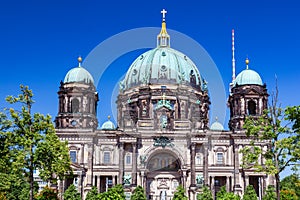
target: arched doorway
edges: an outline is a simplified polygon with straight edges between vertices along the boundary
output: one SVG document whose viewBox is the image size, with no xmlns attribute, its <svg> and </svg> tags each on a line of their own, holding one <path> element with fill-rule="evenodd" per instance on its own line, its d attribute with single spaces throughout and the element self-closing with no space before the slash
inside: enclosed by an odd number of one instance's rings
<svg viewBox="0 0 300 200">
<path fill-rule="evenodd" d="M 171 200 L 176 189 L 182 182 L 180 170 L 181 170 L 181 164 L 180 160 L 176 155 L 176 154 L 172 152 L 167 150 L 156 152 L 150 156 L 146 166 L 148 171 L 147 175 L 146 184 L 146 191 L 148 199 L 155 200 Z"/>
</svg>

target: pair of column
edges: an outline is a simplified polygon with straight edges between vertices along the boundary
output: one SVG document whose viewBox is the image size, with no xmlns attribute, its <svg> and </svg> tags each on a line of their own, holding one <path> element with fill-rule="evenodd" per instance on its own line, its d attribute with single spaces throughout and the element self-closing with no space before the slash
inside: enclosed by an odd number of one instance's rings
<svg viewBox="0 0 300 200">
<path fill-rule="evenodd" d="M 132 143 L 132 176 L 131 174 L 132 181 L 132 185 L 137 185 L 137 152 L 136 143 Z M 124 168 L 124 143 L 120 143 L 119 146 L 119 177 L 118 182 L 119 184 L 123 184 Z"/>
</svg>

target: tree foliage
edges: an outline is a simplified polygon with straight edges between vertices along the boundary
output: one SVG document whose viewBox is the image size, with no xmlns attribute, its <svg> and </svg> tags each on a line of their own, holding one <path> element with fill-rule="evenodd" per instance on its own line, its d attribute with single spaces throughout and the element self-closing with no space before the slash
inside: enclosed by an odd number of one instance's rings
<svg viewBox="0 0 300 200">
<path fill-rule="evenodd" d="M 15 109 L 18 105 L 14 105 L 14 108 L 6 109 L 0 113 L 0 169 L 0 191 L 4 192 L 8 195 L 15 188 L 22 187 L 21 183 L 28 182 L 30 190 L 29 197 L 28 199 L 32 200 L 34 196 L 34 183 L 33 174 L 34 170 L 39 169 L 41 178 L 46 181 L 55 182 L 57 178 L 63 179 L 66 173 L 71 171 L 70 162 L 67 145 L 65 142 L 60 142 L 55 133 L 55 131 L 50 115 L 45 116 L 39 113 L 31 113 L 31 109 L 34 103 L 32 91 L 26 86 L 20 85 L 21 93 L 17 96 L 7 96 L 6 101 L 11 104 L 21 104 L 21 108 L 19 110 Z M 6 196 L 10 200 L 15 198 L 9 198 Z"/>
<path fill-rule="evenodd" d="M 290 191 L 294 191 L 297 197 L 300 199 L 300 181 L 299 174 L 297 174 L 297 170 L 296 172 L 288 176 L 281 180 L 281 191 L 287 190 Z"/>
<path fill-rule="evenodd" d="M 243 196 L 243 200 L 250 200 L 257 199 L 257 195 L 252 185 L 248 185 L 246 188 L 246 189 Z"/>
<path fill-rule="evenodd" d="M 227 193 L 226 188 L 225 186 L 222 186 L 219 191 L 218 191 L 216 196 L 218 200 L 220 197 L 220 199 L 224 197 L 226 193 Z"/>
<path fill-rule="evenodd" d="M 74 185 L 75 184 L 71 184 L 68 188 L 63 195 L 64 199 L 65 200 L 81 200 L 81 198 L 80 193 L 79 193 Z"/>
<path fill-rule="evenodd" d="M 232 192 L 228 192 L 227 193 L 226 188 L 227 187 L 223 186 L 221 187 L 219 192 L 217 192 L 217 200 L 240 200 L 240 196 L 238 195 L 236 195 Z"/>
<path fill-rule="evenodd" d="M 292 189 L 283 189 L 285 190 L 280 190 L 281 198 L 281 200 L 299 200 L 299 199 L 294 190 Z"/>
<path fill-rule="evenodd" d="M 288 107 L 284 109 L 277 105 L 278 91 L 276 91 L 276 94 L 272 96 L 271 104 L 267 110 L 259 117 L 254 116 L 250 116 L 246 118 L 244 126 L 247 136 L 254 138 L 250 146 L 244 147 L 241 151 L 243 154 L 243 168 L 254 168 L 260 172 L 264 172 L 270 175 L 274 175 L 276 180 L 276 187 L 277 199 L 280 200 L 280 178 L 279 173 L 283 171 L 286 167 L 294 165 L 300 160 L 300 106 Z M 268 142 L 268 148 L 263 149 L 262 147 L 258 145 L 258 142 Z M 263 158 L 266 161 L 262 164 L 259 158 Z"/>
<path fill-rule="evenodd" d="M 274 186 L 273 185 L 269 185 L 266 191 L 266 193 L 263 197 L 262 200 L 275 200 L 277 199 Z"/>
<path fill-rule="evenodd" d="M 101 193 L 98 195 L 100 200 L 125 200 L 125 195 L 124 190 L 122 186 L 123 185 L 117 184 L 119 185 L 116 185 L 108 190 L 107 192 Z"/>
<path fill-rule="evenodd" d="M 98 200 L 99 198 L 98 189 L 96 187 L 92 187 L 92 189 L 88 192 L 86 197 L 85 200 Z"/>
<path fill-rule="evenodd" d="M 145 192 L 142 186 L 137 186 L 134 190 L 132 195 L 131 196 L 131 200 L 147 200 L 145 193 Z"/>
<path fill-rule="evenodd" d="M 57 194 L 54 189 L 52 189 L 48 187 L 44 187 L 42 191 L 38 194 L 37 194 L 35 199 L 38 200 L 58 200 Z"/>
<path fill-rule="evenodd" d="M 177 187 L 175 194 L 174 192 L 173 200 L 186 200 L 188 199 L 186 195 L 185 196 L 185 191 L 183 187 L 180 185 Z"/>
<path fill-rule="evenodd" d="M 204 192 L 197 194 L 197 200 L 213 200 L 212 194 L 210 190 L 209 190 L 207 186 L 206 185 L 203 189 L 203 191 Z"/>
</svg>

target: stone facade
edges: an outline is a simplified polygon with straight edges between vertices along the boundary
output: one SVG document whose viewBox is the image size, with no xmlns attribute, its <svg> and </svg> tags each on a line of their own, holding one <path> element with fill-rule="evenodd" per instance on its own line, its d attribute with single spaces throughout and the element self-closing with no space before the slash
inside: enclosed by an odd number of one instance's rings
<svg viewBox="0 0 300 200">
<path fill-rule="evenodd" d="M 206 92 L 200 92 L 187 85 L 143 86 L 121 93 L 117 99 L 119 128 L 114 130 L 100 130 L 91 124 L 96 124 L 95 112 L 98 99 L 93 86 L 91 92 L 84 92 L 84 89 L 92 87 L 81 83 L 67 84 L 62 83 L 59 92 L 59 113 L 56 119 L 56 131 L 61 140 L 68 140 L 75 178 L 72 180 L 66 180 L 59 188 L 64 191 L 70 183 L 75 183 L 83 197 L 94 184 L 101 193 L 116 183 L 124 184 L 126 191 L 131 192 L 137 185 L 141 185 L 145 188 L 149 199 L 159 199 L 165 191 L 167 199 L 171 199 L 176 188 L 180 183 L 185 188 L 190 199 L 195 199 L 197 193 L 201 191 L 202 185 L 208 185 L 215 194 L 222 185 L 226 185 L 227 190 L 242 194 L 247 184 L 253 184 L 260 195 L 265 191 L 267 185 L 271 183 L 272 178 L 262 173 L 256 173 L 252 170 L 244 170 L 241 166 L 241 155 L 239 151 L 243 146 L 248 145 L 251 139 L 246 137 L 244 131 L 240 127 L 249 109 L 246 103 L 253 99 L 257 102 L 255 115 L 261 114 L 262 109 L 266 108 L 267 95 L 265 87 L 254 85 L 233 88 L 232 94 L 229 98 L 229 104 L 232 109 L 230 123 L 234 124 L 238 118 L 239 125 L 237 129 L 231 127 L 232 131 L 216 130 L 209 130 L 208 121 L 209 98 Z M 75 108 L 76 112 L 72 112 L 72 102 L 77 98 L 80 105 L 79 109 Z M 262 148 L 267 148 L 268 142 L 257 144 Z M 83 116 L 80 120 L 77 116 Z M 85 98 L 87 103 L 83 103 Z"/>
<path fill-rule="evenodd" d="M 189 58 L 181 53 L 169 48 L 169 37 L 164 19 L 157 49 L 141 55 L 128 71 L 125 81 L 121 82 L 121 86 L 116 104 L 118 112 L 117 129 L 110 121 L 99 129 L 96 116 L 98 96 L 91 77 L 80 76 L 80 80 L 75 78 L 69 72 L 67 81 L 61 82 L 58 94 L 59 98 L 59 110 L 56 120 L 56 132 L 60 139 L 68 142 L 74 177 L 59 183 L 59 191 L 63 193 L 72 182 L 77 187 L 83 198 L 92 186 L 96 186 L 101 193 L 116 184 L 123 184 L 128 196 L 137 185 L 144 186 L 148 199 L 171 199 L 176 189 L 180 184 L 184 187 L 190 200 L 195 200 L 197 193 L 201 192 L 204 185 L 208 186 L 215 196 L 220 187 L 225 185 L 227 190 L 242 195 L 247 185 L 252 183 L 258 196 L 262 196 L 269 184 L 274 184 L 273 178 L 263 173 L 257 173 L 252 169 L 243 169 L 241 165 L 242 156 L 239 150 L 250 144 L 251 138 L 247 137 L 242 127 L 246 116 L 259 116 L 267 106 L 268 95 L 265 85 L 248 83 L 244 84 L 232 83 L 228 103 L 230 111 L 229 130 L 217 129 L 213 126 L 209 127 L 209 110 L 210 102 L 206 82 L 200 75 L 197 69 Z M 268 147 L 268 141 L 255 144 L 264 150 Z M 145 58 L 153 60 L 144 67 Z M 150 71 L 150 76 L 146 75 L 146 69 Z M 260 159 L 261 165 L 265 160 Z M 168 42 L 160 43 L 164 39 Z M 168 57 L 173 58 L 165 62 Z M 142 75 L 146 77 L 136 77 Z"/>
</svg>

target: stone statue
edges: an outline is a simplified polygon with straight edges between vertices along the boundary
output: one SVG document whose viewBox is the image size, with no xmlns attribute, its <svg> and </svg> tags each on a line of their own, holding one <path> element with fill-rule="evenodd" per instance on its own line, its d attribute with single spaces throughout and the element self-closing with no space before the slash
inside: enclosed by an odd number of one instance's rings
<svg viewBox="0 0 300 200">
<path fill-rule="evenodd" d="M 196 180 L 196 184 L 199 185 L 203 185 L 203 176 L 199 174 L 198 176 L 197 174 Z"/>
<path fill-rule="evenodd" d="M 123 179 L 124 177 L 124 185 L 130 185 L 131 183 L 131 175 L 129 174 L 125 175 L 124 175 Z"/>
<path fill-rule="evenodd" d="M 140 164 L 145 164 L 146 159 L 146 155 L 141 155 L 140 158 Z"/>
</svg>

